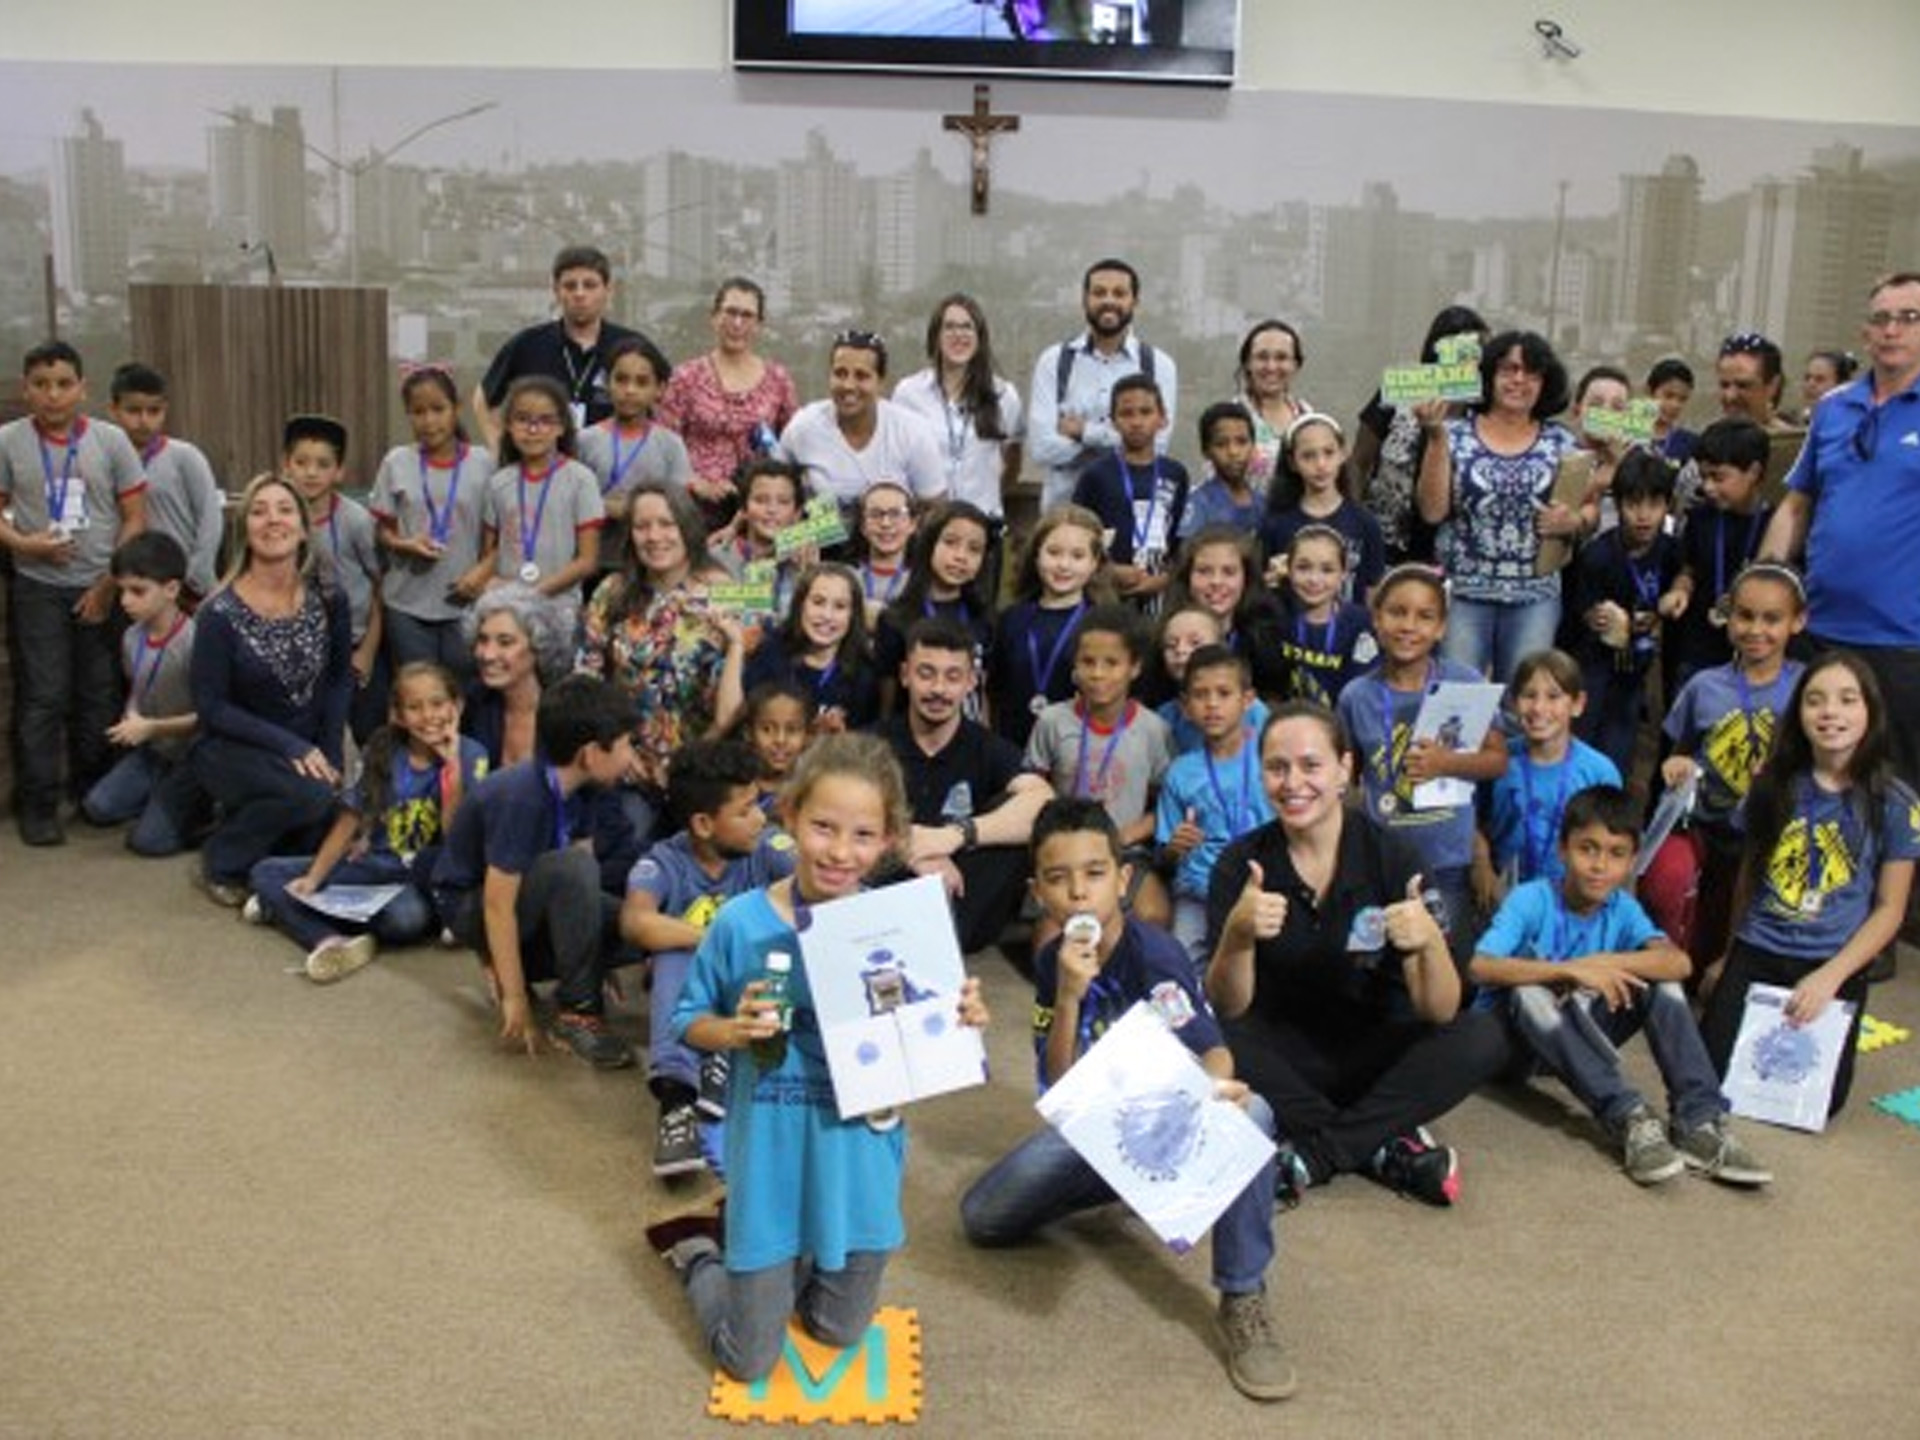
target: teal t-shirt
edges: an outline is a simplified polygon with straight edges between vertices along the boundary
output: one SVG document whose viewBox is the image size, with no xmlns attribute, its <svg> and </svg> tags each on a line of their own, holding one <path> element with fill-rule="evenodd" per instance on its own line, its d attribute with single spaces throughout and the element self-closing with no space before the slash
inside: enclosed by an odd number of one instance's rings
<svg viewBox="0 0 1920 1440">
<path fill-rule="evenodd" d="M 733 1014 L 746 983 L 763 975 L 767 954 L 782 949 L 795 958 L 790 985 L 793 1016 L 786 1056 L 779 1066 L 763 1074 L 747 1050 L 733 1052 L 729 1085 L 725 1163 L 729 1184 L 724 1261 L 731 1272 L 748 1272 L 809 1256 L 819 1270 L 842 1270 L 850 1251 L 889 1252 L 906 1239 L 900 1199 L 906 1151 L 904 1126 L 878 1133 L 862 1119 L 840 1120 L 798 937 L 761 890 L 741 896 L 720 911 L 706 932 L 674 1012 L 672 1030 L 684 1043 L 687 1027 L 702 1014 Z"/>
</svg>

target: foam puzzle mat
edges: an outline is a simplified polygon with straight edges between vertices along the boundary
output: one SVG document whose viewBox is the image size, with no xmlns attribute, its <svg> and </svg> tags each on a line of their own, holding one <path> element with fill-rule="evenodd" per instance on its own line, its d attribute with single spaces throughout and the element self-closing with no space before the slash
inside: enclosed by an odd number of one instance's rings
<svg viewBox="0 0 1920 1440">
<path fill-rule="evenodd" d="M 1860 1054 L 1869 1053 L 1897 1045 L 1911 1039 L 1912 1031 L 1869 1014 L 1862 1017 L 1857 1049 Z"/>
<path fill-rule="evenodd" d="M 835 1350 L 807 1336 L 797 1323 L 791 1321 L 781 1357 L 768 1376 L 749 1385 L 716 1371 L 707 1414 L 741 1423 L 794 1424 L 914 1423 L 918 1419 L 923 1393 L 918 1311 L 886 1306 L 878 1311 L 862 1340 L 845 1350 Z"/>
<path fill-rule="evenodd" d="M 1878 1097 L 1871 1102 L 1874 1107 L 1909 1125 L 1920 1128 L 1920 1086 L 1910 1089 Z"/>
</svg>

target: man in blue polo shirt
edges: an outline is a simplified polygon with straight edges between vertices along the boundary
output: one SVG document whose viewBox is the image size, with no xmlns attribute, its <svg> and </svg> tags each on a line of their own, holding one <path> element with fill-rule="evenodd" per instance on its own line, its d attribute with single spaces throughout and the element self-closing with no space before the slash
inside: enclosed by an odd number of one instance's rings
<svg viewBox="0 0 1920 1440">
<path fill-rule="evenodd" d="M 1788 479 L 1789 490 L 1769 526 L 1761 551 L 1762 557 L 1785 561 L 1803 551 L 1812 637 L 1817 647 L 1846 646 L 1865 657 L 1881 683 L 1889 716 L 1920 716 L 1920 587 L 1913 584 L 1911 557 L 1920 552 L 1920 270 L 1887 275 L 1871 287 L 1865 329 L 1871 371 L 1821 400 L 1810 418 L 1810 435 Z M 1909 785 L 1920 784 L 1920 735 L 1912 724 L 1891 726 L 1894 767 Z"/>
</svg>

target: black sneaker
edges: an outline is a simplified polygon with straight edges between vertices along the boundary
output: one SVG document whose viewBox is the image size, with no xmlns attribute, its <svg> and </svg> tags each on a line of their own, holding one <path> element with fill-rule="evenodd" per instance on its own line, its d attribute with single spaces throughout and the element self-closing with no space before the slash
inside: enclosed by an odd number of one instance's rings
<svg viewBox="0 0 1920 1440">
<path fill-rule="evenodd" d="M 29 847 L 50 847 L 64 845 L 66 841 L 65 831 L 57 810 L 22 809 L 17 814 L 16 823 L 21 842 Z"/>
<path fill-rule="evenodd" d="M 584 1012 L 562 1011 L 553 1020 L 551 1029 L 555 1038 L 563 1042 L 579 1057 L 600 1069 L 619 1069 L 635 1065 L 635 1057 L 631 1048 L 625 1040 L 610 1030 L 601 1016 Z"/>
<path fill-rule="evenodd" d="M 1278 1208 L 1291 1210 L 1300 1204 L 1305 1192 L 1313 1184 L 1311 1170 L 1305 1158 L 1300 1155 L 1291 1142 L 1282 1140 L 1277 1144 L 1275 1200 Z"/>
<path fill-rule="evenodd" d="M 666 1177 L 696 1172 L 706 1168 L 696 1112 L 693 1104 L 681 1104 L 662 1111 L 656 1127 L 656 1138 L 651 1167 L 655 1176 Z"/>
<path fill-rule="evenodd" d="M 727 1112 L 727 1093 L 731 1068 L 728 1055 L 723 1050 L 705 1053 L 700 1061 L 698 1095 L 694 1103 L 699 1115 L 710 1120 L 724 1120 Z"/>
<path fill-rule="evenodd" d="M 1377 1180 L 1397 1193 L 1437 1207 L 1449 1207 L 1458 1200 L 1460 1189 L 1457 1156 L 1451 1147 L 1438 1144 L 1423 1126 L 1384 1143 L 1370 1161 L 1369 1172 Z"/>
</svg>

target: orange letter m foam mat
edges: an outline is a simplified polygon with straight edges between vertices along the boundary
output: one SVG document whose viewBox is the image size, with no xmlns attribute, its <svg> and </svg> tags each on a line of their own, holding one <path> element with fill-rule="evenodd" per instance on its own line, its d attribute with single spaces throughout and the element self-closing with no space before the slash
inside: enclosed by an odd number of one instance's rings
<svg viewBox="0 0 1920 1440">
<path fill-rule="evenodd" d="M 707 1413 L 736 1422 L 866 1424 L 917 1422 L 923 1391 L 918 1317 L 915 1310 L 889 1307 L 879 1310 L 862 1340 L 839 1352 L 816 1342 L 791 1321 L 781 1357 L 767 1377 L 747 1385 L 716 1372 Z"/>
</svg>

